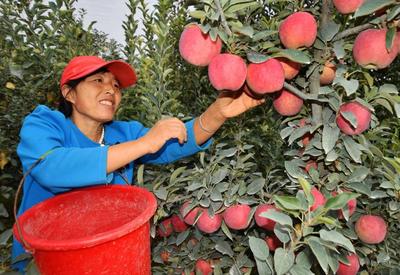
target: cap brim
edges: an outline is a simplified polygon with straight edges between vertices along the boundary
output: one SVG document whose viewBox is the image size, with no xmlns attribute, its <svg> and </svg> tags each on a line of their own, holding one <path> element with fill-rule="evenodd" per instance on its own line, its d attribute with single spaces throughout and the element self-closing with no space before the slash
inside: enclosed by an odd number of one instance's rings
<svg viewBox="0 0 400 275">
<path fill-rule="evenodd" d="M 113 60 L 115 61 L 110 61 L 105 64 L 106 65 L 99 67 L 104 67 L 106 68 L 115 76 L 119 83 L 121 88 L 125 88 L 131 86 L 135 84 L 137 80 L 137 77 L 135 72 L 133 68 L 127 63 L 123 61 L 117 60 Z"/>
</svg>

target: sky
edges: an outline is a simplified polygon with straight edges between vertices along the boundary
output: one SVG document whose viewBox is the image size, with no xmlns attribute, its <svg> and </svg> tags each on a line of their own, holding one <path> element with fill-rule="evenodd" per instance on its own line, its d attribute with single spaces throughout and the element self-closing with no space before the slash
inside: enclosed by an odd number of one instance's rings
<svg viewBox="0 0 400 275">
<path fill-rule="evenodd" d="M 84 22 L 86 26 L 93 21 L 97 21 L 97 23 L 93 26 L 97 29 L 106 33 L 109 37 L 114 39 L 118 42 L 124 45 L 124 32 L 122 27 L 122 23 L 126 18 L 126 16 L 129 11 L 128 7 L 126 5 L 124 0 L 79 0 L 77 3 L 76 8 L 81 9 L 85 9 L 87 13 L 84 18 Z M 146 0 L 150 5 L 154 5 L 158 0 Z"/>
</svg>

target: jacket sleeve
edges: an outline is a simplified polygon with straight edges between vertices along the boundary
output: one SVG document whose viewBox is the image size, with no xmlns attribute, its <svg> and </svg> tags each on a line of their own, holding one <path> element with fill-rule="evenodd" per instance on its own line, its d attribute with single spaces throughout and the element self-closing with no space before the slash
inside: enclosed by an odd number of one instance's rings
<svg viewBox="0 0 400 275">
<path fill-rule="evenodd" d="M 167 142 L 159 151 L 153 154 L 145 155 L 137 161 L 140 163 L 144 163 L 161 164 L 170 163 L 180 159 L 194 154 L 200 151 L 204 150 L 208 148 L 212 142 L 212 139 L 210 139 L 200 146 L 196 143 L 193 129 L 194 119 L 185 123 L 187 131 L 187 142 L 183 144 L 179 144 L 178 139 L 172 139 Z M 142 127 L 138 134 L 137 138 L 144 136 L 149 130 L 148 128 Z"/>
<path fill-rule="evenodd" d="M 66 132 L 62 127 L 66 127 L 65 118 L 50 115 L 51 111 L 35 111 L 25 119 L 20 134 L 20 142 L 17 149 L 18 154 L 25 172 L 29 169 L 35 161 L 45 154 L 47 154 L 41 162 L 31 170 L 30 176 L 37 182 L 44 187 L 55 193 L 62 192 L 74 187 L 80 187 L 104 183 L 108 180 L 106 173 L 107 146 L 101 147 L 100 146 L 84 148 L 74 147 L 65 147 L 65 138 Z"/>
</svg>

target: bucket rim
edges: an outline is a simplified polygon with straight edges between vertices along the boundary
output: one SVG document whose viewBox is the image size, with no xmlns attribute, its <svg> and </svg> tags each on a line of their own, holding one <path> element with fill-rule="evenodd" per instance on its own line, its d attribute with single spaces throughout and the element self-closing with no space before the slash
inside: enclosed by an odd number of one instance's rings
<svg viewBox="0 0 400 275">
<path fill-rule="evenodd" d="M 92 247 L 113 240 L 115 240 L 134 231 L 149 221 L 154 214 L 157 208 L 157 201 L 154 194 L 145 188 L 136 186 L 113 184 L 114 185 L 95 186 L 80 188 L 61 194 L 45 200 L 35 205 L 27 210 L 17 218 L 20 224 L 22 234 L 24 239 L 29 246 L 25 249 L 33 250 L 62 251 L 79 249 Z M 66 240 L 49 240 L 37 237 L 27 233 L 24 227 L 24 223 L 29 217 L 31 213 L 44 205 L 54 201 L 61 200 L 65 197 L 78 193 L 91 191 L 97 189 L 131 189 L 130 192 L 142 193 L 139 195 L 143 196 L 148 204 L 145 210 L 140 213 L 135 219 L 116 228 L 90 236 Z M 17 240 L 22 243 L 17 228 L 16 224 L 13 225 L 13 233 Z"/>
</svg>

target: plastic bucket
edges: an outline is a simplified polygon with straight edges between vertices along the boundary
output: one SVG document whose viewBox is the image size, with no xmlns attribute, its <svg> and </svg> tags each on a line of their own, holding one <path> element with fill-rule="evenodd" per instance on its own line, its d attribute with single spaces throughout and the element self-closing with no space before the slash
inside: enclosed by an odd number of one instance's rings
<svg viewBox="0 0 400 275">
<path fill-rule="evenodd" d="M 115 275 L 122 274 L 137 275 L 151 274 L 150 219 L 156 211 L 157 203 L 153 194 L 147 190 L 139 187 L 118 185 L 85 188 L 58 195 L 34 206 L 18 217 L 18 222 L 23 238 L 18 234 L 17 224 L 14 225 L 13 231 L 18 240 L 23 243 L 26 249 L 32 253 L 36 264 L 42 275 L 110 274 Z"/>
</svg>

